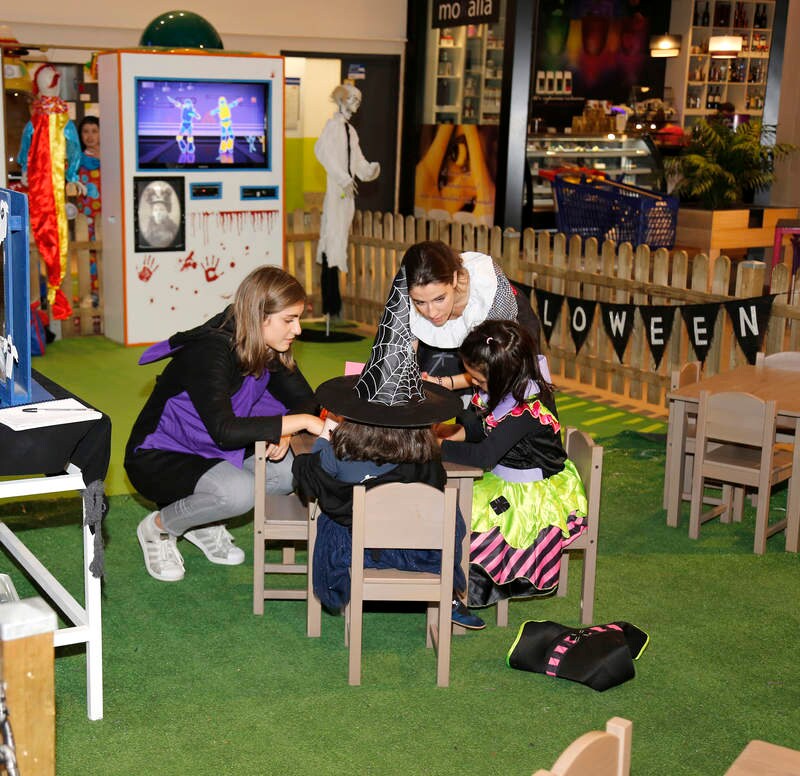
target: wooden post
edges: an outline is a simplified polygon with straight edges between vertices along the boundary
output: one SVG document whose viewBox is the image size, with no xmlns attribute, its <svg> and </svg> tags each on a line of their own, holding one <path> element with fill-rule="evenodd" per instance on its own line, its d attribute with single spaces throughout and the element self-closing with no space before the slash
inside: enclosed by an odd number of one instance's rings
<svg viewBox="0 0 800 776">
<path fill-rule="evenodd" d="M 18 771 L 26 776 L 53 776 L 55 769 L 54 634 L 57 627 L 56 615 L 40 597 L 0 604 L 0 667 L 5 685 L 8 717 L 14 736 Z"/>
</svg>

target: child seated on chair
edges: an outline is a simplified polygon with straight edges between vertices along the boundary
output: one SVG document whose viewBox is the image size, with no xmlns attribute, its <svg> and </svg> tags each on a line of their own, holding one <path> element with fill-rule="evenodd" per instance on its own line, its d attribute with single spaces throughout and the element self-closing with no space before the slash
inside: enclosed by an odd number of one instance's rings
<svg viewBox="0 0 800 776">
<path fill-rule="evenodd" d="M 321 405 L 341 419 L 338 425 L 326 420 L 326 430 L 335 424 L 328 440 L 324 430 L 310 454 L 297 456 L 293 465 L 296 490 L 305 501 L 317 500 L 320 508 L 313 560 L 313 584 L 315 593 L 326 608 L 338 612 L 350 599 L 351 534 L 354 485 L 364 484 L 367 489 L 389 483 L 423 483 L 444 491 L 446 478 L 432 424 L 453 417 L 461 406 L 458 397 L 440 386 L 422 382 L 410 343 L 402 341 L 402 324 L 399 331 L 393 328 L 407 304 L 401 297 L 398 310 L 384 316 L 379 327 L 371 358 L 360 376 L 337 377 L 324 383 L 317 389 L 316 396 Z M 364 566 L 439 573 L 441 553 L 435 550 L 386 550 L 367 552 Z M 465 533 L 464 521 L 459 512 L 456 521 L 454 588 L 465 592 L 466 582 L 461 565 L 461 542 Z M 484 622 L 470 613 L 454 593 L 452 621 L 475 630 L 484 627 Z"/>
<path fill-rule="evenodd" d="M 443 460 L 484 469 L 485 475 L 474 484 L 472 514 L 468 605 L 477 607 L 486 606 L 506 598 L 527 597 L 551 592 L 558 584 L 561 550 L 586 529 L 587 500 L 579 474 L 564 449 L 551 385 L 545 375 L 534 339 L 516 322 L 496 320 L 481 323 L 467 335 L 458 352 L 476 389 L 469 412 L 459 415 L 462 426 L 438 425 Z"/>
</svg>

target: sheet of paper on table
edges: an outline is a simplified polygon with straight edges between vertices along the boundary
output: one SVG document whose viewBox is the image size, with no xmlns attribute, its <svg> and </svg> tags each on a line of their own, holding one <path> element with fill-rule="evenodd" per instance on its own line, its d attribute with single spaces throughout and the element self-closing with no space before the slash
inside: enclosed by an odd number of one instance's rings
<svg viewBox="0 0 800 776">
<path fill-rule="evenodd" d="M 15 431 L 20 431 L 99 419 L 102 417 L 101 413 L 86 406 L 73 398 L 66 398 L 57 400 L 21 405 L 0 409 L 0 423 Z"/>
</svg>

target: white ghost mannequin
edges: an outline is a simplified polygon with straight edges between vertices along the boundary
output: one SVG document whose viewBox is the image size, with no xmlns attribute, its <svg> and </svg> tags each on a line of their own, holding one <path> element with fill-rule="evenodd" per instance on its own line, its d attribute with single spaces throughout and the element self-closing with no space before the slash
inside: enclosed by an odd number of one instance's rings
<svg viewBox="0 0 800 776">
<path fill-rule="evenodd" d="M 357 133 L 349 123 L 350 118 L 357 112 L 361 103 L 361 92 L 353 85 L 343 84 L 336 87 L 331 94 L 331 99 L 337 106 L 337 111 L 326 123 L 315 145 L 315 155 L 326 170 L 327 179 L 316 262 L 322 263 L 322 253 L 326 254 L 328 267 L 347 272 L 347 241 L 355 210 L 355 195 L 357 191 L 357 180 L 372 181 L 380 175 L 380 165 L 376 162 L 368 162 L 361 151 Z"/>
</svg>

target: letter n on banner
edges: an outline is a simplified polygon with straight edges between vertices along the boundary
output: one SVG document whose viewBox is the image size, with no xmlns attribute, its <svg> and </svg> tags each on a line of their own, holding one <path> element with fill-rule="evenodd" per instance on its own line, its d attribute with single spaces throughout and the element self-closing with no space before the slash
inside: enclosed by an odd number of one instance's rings
<svg viewBox="0 0 800 776">
<path fill-rule="evenodd" d="M 725 302 L 725 306 L 732 323 L 737 340 L 749 363 L 754 365 L 757 352 L 761 349 L 768 323 L 772 304 L 776 294 L 753 298 L 741 299 Z"/>
<path fill-rule="evenodd" d="M 536 299 L 540 322 L 548 345 L 554 328 L 559 316 L 564 299 L 563 295 L 555 294 L 541 289 L 535 288 L 534 292 Z"/>
<path fill-rule="evenodd" d="M 596 305 L 596 301 L 589 301 L 571 297 L 567 297 L 568 306 L 570 313 L 570 331 L 576 350 L 576 354 L 579 353 L 592 326 Z"/>
<path fill-rule="evenodd" d="M 646 336 L 655 364 L 655 369 L 658 370 L 666 345 L 671 337 L 676 307 L 663 305 L 653 305 L 647 306 L 643 305 L 638 308 L 644 322 Z"/>
<path fill-rule="evenodd" d="M 713 339 L 716 320 L 722 304 L 716 303 L 685 305 L 680 308 L 687 330 L 689 340 L 692 345 L 698 360 L 704 363 Z"/>
<path fill-rule="evenodd" d="M 633 327 L 635 310 L 635 305 L 627 304 L 600 302 L 600 307 L 602 319 L 606 333 L 611 341 L 620 363 L 622 363 L 625 350 Z"/>
</svg>

